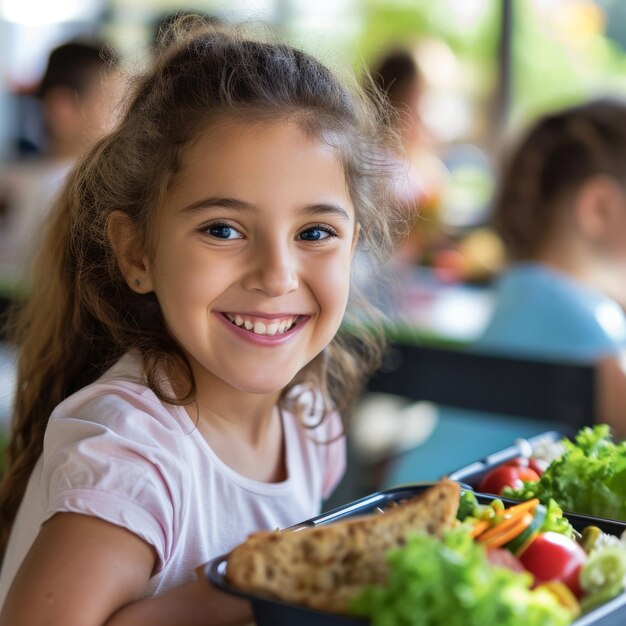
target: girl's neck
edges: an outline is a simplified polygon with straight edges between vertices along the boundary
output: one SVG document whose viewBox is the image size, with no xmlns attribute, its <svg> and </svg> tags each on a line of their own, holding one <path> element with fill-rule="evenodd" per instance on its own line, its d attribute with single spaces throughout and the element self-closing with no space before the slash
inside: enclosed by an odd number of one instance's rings
<svg viewBox="0 0 626 626">
<path fill-rule="evenodd" d="M 229 404 L 225 412 L 223 406 L 216 408 L 205 403 L 197 405 L 197 428 L 209 445 L 222 462 L 241 475 L 262 482 L 274 483 L 284 481 L 288 476 L 282 417 L 276 402 L 262 406 L 246 406 L 246 402 Z"/>
<path fill-rule="evenodd" d="M 227 385 L 218 378 L 205 379 L 197 384 L 196 402 L 187 407 L 187 411 L 211 449 L 222 462 L 241 475 L 258 481 L 271 483 L 280 482 L 287 478 L 287 468 L 282 418 L 278 406 L 278 394 L 263 396 L 241 392 Z"/>
<path fill-rule="evenodd" d="M 244 439 L 252 446 L 259 445 L 265 437 L 268 427 L 274 418 L 278 400 L 278 394 L 263 396 L 241 392 L 233 388 L 218 379 L 198 386 L 194 407 L 190 410 L 197 412 L 198 422 L 204 422 L 212 430 L 218 430 Z"/>
</svg>

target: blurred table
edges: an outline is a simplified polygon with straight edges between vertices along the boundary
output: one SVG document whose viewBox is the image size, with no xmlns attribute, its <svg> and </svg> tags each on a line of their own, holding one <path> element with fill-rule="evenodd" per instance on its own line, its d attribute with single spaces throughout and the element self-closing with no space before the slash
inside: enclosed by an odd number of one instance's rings
<svg viewBox="0 0 626 626">
<path fill-rule="evenodd" d="M 390 275 L 388 292 L 378 296 L 378 301 L 391 319 L 392 325 L 390 332 L 392 339 L 409 343 L 425 341 L 445 345 L 469 344 L 479 337 L 489 321 L 494 304 L 494 294 L 492 285 L 475 285 L 445 282 L 438 278 L 435 273 L 427 268 L 398 269 Z"/>
</svg>

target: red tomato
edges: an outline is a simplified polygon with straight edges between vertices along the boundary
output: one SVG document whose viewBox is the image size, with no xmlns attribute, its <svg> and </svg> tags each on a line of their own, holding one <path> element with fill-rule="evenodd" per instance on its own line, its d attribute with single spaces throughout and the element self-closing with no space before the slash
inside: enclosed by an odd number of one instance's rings
<svg viewBox="0 0 626 626">
<path fill-rule="evenodd" d="M 539 477 L 535 471 L 527 467 L 514 466 L 506 464 L 495 468 L 487 473 L 480 482 L 478 487 L 478 491 L 500 495 L 503 488 L 507 486 L 517 489 L 523 487 L 523 481 L 538 481 Z"/>
<path fill-rule="evenodd" d="M 526 549 L 519 558 L 524 567 L 535 576 L 536 584 L 552 581 L 559 581 L 565 584 L 578 598 L 583 595 L 579 580 L 580 569 L 587 559 L 587 555 L 581 546 L 573 540 L 559 533 L 551 532 L 539 534 Z"/>
<path fill-rule="evenodd" d="M 543 474 L 548 465 L 546 461 L 539 459 L 524 457 L 517 457 L 505 462 L 504 465 L 507 465 L 521 467 L 526 467 L 532 469 L 539 477 Z"/>
<path fill-rule="evenodd" d="M 531 457 L 529 460 L 529 468 L 536 472 L 539 477 L 543 474 L 549 465 L 547 461 L 540 459 L 535 459 Z"/>
</svg>

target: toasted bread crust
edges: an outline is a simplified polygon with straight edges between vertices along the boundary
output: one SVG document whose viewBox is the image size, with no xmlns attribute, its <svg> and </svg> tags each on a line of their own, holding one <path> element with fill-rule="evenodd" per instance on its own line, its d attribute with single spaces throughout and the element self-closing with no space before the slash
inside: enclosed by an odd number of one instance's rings
<svg viewBox="0 0 626 626">
<path fill-rule="evenodd" d="M 269 596 L 317 609 L 338 613 L 345 613 L 350 599 L 367 585 L 386 582 L 388 575 L 386 556 L 389 549 L 403 545 L 409 535 L 415 532 L 422 532 L 439 537 L 454 523 L 459 500 L 460 490 L 458 484 L 445 479 L 434 486 L 380 515 L 370 515 L 294 532 L 257 532 L 229 554 L 226 577 L 229 583 L 244 591 Z"/>
</svg>

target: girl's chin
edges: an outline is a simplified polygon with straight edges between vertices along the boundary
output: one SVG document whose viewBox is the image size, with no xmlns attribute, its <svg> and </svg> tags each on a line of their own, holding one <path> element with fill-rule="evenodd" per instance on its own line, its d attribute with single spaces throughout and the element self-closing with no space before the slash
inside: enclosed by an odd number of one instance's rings
<svg viewBox="0 0 626 626">
<path fill-rule="evenodd" d="M 267 396 L 281 393 L 291 380 L 292 379 L 286 380 L 281 378 L 281 381 L 272 381 L 268 380 L 260 381 L 250 381 L 250 380 L 237 384 L 231 385 L 241 392 L 250 394 Z"/>
</svg>

